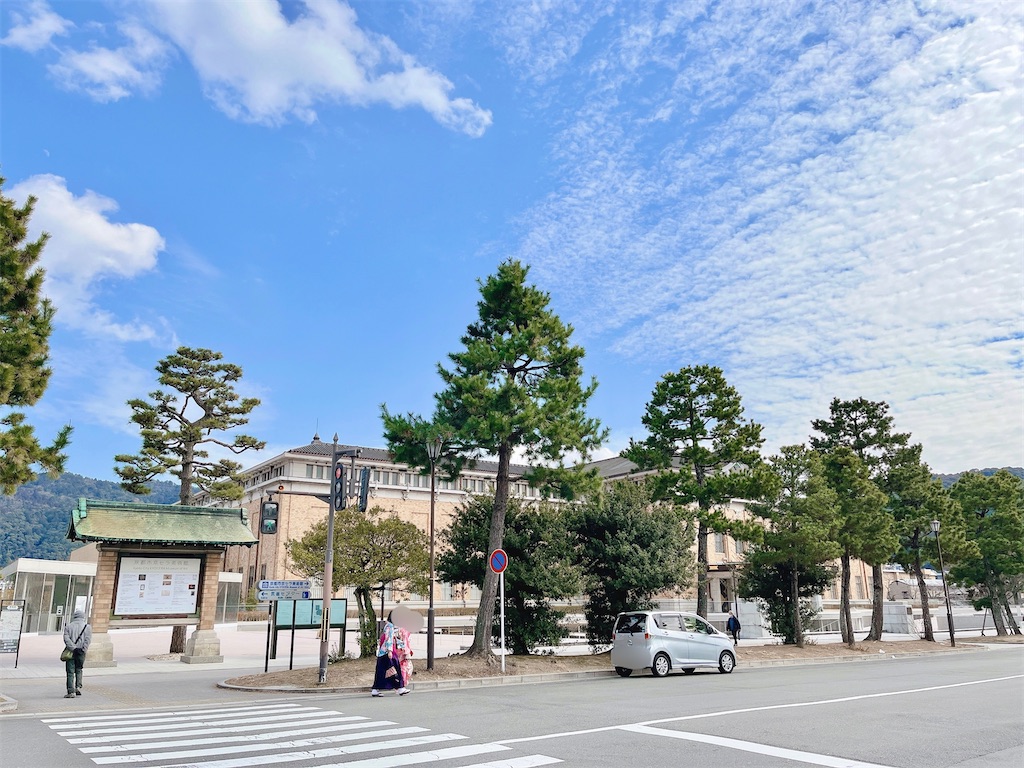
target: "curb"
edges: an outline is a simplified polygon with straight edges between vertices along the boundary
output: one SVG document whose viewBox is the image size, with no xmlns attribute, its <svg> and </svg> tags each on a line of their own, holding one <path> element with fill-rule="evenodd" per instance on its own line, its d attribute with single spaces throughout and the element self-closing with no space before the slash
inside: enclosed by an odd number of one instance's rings
<svg viewBox="0 0 1024 768">
<path fill-rule="evenodd" d="M 415 682 L 412 691 L 433 691 L 572 681 L 616 676 L 614 669 L 573 672 L 501 676 L 482 678 L 462 678 L 447 680 Z M 936 656 L 935 652 L 916 651 L 903 653 L 857 656 L 839 656 L 816 659 L 786 659 L 752 661 L 736 666 L 746 668 L 769 668 L 773 667 L 898 660 L 928 656 Z M 313 688 L 303 688 L 292 686 L 239 686 L 223 681 L 216 684 L 218 688 L 250 692 L 261 692 L 303 694 L 332 693 L 339 694 L 367 694 L 370 686 L 326 686 Z M 986 649 L 980 647 L 951 649 L 942 653 L 964 653 Z"/>
</svg>

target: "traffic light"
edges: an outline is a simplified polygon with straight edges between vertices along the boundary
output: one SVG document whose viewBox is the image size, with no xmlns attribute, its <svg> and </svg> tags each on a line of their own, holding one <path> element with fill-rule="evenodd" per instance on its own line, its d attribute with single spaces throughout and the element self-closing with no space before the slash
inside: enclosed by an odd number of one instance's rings
<svg viewBox="0 0 1024 768">
<path fill-rule="evenodd" d="M 360 482 L 358 507 L 360 512 L 365 512 L 368 505 L 370 470 L 367 466 L 360 470 Z"/>
<path fill-rule="evenodd" d="M 261 506 L 261 519 L 260 530 L 261 534 L 269 535 L 276 534 L 278 529 L 278 514 L 279 506 L 277 502 L 269 501 L 264 501 Z"/>
<path fill-rule="evenodd" d="M 334 507 L 335 510 L 341 510 L 345 508 L 347 503 L 347 498 L 345 476 L 345 471 L 341 462 L 335 463 L 334 472 L 333 487 L 332 491 Z"/>
</svg>

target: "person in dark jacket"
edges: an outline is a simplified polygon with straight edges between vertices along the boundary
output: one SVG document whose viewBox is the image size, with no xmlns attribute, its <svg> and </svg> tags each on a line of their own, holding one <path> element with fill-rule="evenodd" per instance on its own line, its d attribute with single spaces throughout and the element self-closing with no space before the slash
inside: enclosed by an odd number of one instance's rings
<svg viewBox="0 0 1024 768">
<path fill-rule="evenodd" d="M 728 632 L 732 637 L 734 641 L 734 645 L 738 645 L 738 637 L 741 626 L 739 620 L 731 610 L 726 625 L 726 627 Z"/>
<path fill-rule="evenodd" d="M 72 650 L 72 657 L 65 662 L 66 668 L 67 693 L 64 698 L 71 698 L 82 695 L 82 679 L 85 656 L 91 642 L 92 630 L 86 621 L 84 612 L 80 610 L 75 610 L 71 620 L 65 626 L 63 636 L 66 648 Z"/>
</svg>

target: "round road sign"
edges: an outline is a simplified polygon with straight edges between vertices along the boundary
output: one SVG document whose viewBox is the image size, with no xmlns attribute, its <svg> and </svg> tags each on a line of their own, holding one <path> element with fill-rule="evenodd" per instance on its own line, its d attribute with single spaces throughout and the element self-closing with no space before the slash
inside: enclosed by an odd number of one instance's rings
<svg viewBox="0 0 1024 768">
<path fill-rule="evenodd" d="M 508 557 L 506 553 L 503 549 L 496 549 L 491 554 L 489 560 L 490 569 L 496 574 L 500 574 L 507 568 L 508 562 Z"/>
</svg>

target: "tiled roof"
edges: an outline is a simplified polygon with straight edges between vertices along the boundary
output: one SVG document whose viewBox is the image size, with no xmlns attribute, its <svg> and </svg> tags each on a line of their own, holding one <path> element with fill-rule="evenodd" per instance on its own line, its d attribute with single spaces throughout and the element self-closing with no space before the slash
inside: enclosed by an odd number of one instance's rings
<svg viewBox="0 0 1024 768">
<path fill-rule="evenodd" d="M 390 464 L 394 462 L 386 449 L 359 446 L 338 444 L 339 451 L 356 450 L 361 452 L 357 464 L 361 461 L 370 461 Z M 288 453 L 330 457 L 333 450 L 333 443 L 327 443 L 314 436 L 313 441 L 307 445 L 291 449 Z M 477 460 L 473 462 L 467 462 L 466 468 L 470 470 L 478 470 L 485 473 L 496 474 L 498 466 L 498 462 L 486 460 Z M 510 464 L 510 471 L 513 476 L 521 476 L 530 468 L 525 465 Z"/>
<path fill-rule="evenodd" d="M 80 499 L 78 505 L 71 513 L 71 520 L 67 536 L 70 540 L 108 542 L 131 542 L 167 544 L 252 545 L 258 541 L 249 528 L 247 511 L 243 509 L 150 504 Z"/>
</svg>

